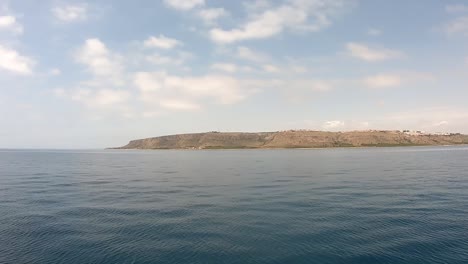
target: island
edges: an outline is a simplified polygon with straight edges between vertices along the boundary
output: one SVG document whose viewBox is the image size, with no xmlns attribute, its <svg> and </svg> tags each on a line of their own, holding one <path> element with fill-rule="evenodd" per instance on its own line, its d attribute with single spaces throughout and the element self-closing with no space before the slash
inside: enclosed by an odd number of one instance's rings
<svg viewBox="0 0 468 264">
<path fill-rule="evenodd" d="M 221 132 L 215 131 L 203 133 L 181 134 L 164 136 L 134 140 L 130 141 L 127 145 L 111 149 L 263 149 L 286 148 L 322 148 L 345 147 L 384 147 L 407 146 L 455 145 L 468 144 L 468 135 L 457 133 L 425 133 L 420 131 L 400 130 L 393 131 L 385 130 L 352 131 L 346 132 L 336 132 L 301 130 L 286 130 L 288 131 L 265 132 L 252 133 L 250 132 Z"/>
</svg>

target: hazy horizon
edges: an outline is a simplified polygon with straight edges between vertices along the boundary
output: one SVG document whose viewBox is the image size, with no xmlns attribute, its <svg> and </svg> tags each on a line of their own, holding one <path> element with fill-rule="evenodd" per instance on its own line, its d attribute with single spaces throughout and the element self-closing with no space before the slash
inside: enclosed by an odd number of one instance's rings
<svg viewBox="0 0 468 264">
<path fill-rule="evenodd" d="M 95 1 L 46 0 L 41 2 L 0 0 L 0 149 L 99 149 L 123 145 L 130 140 L 173 134 L 214 131 L 231 132 L 251 132 L 302 129 L 336 131 L 367 130 L 420 130 L 430 132 L 448 132 L 468 134 L 468 89 L 468 3 L 460 0 L 431 1 L 295 0 L 218 1 L 210 0 L 171 0 L 130 2 L 105 0 Z"/>
</svg>

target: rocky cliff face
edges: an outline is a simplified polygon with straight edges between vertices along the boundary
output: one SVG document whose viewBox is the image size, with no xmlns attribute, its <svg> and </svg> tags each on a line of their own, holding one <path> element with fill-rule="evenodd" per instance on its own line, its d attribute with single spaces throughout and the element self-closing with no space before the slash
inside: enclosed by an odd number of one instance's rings
<svg viewBox="0 0 468 264">
<path fill-rule="evenodd" d="M 118 149 L 227 149 L 250 148 L 311 148 L 334 147 L 389 146 L 445 145 L 468 144 L 468 136 L 459 134 L 443 135 L 411 135 L 397 131 L 366 131 L 342 132 L 301 131 L 292 131 L 250 133 L 223 133 L 215 132 L 173 135 L 136 140 L 131 141 L 125 146 Z"/>
</svg>

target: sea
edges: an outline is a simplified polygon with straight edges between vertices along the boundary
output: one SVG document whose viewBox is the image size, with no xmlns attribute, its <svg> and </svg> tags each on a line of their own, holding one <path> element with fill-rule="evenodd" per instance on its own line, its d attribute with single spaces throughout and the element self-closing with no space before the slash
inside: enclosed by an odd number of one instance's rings
<svg viewBox="0 0 468 264">
<path fill-rule="evenodd" d="M 12 264 L 31 263 L 236 263 L 242 264 L 255 263 L 412 263 L 468 263 L 468 147 L 464 146 L 441 147 L 341 148 L 331 149 L 221 150 L 0 150 L 0 263 Z"/>
</svg>

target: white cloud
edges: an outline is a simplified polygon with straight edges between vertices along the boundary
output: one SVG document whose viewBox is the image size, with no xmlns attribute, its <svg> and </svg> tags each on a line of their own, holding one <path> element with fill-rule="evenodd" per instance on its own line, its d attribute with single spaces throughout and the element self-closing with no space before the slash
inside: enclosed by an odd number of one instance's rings
<svg viewBox="0 0 468 264">
<path fill-rule="evenodd" d="M 103 78 L 115 84 L 122 84 L 122 80 L 124 69 L 122 62 L 122 58 L 118 55 L 113 53 L 107 48 L 105 44 L 98 39 L 93 38 L 86 40 L 85 44 L 76 52 L 75 56 L 75 60 L 80 63 L 86 65 L 91 73 L 97 77 Z"/>
<path fill-rule="evenodd" d="M 185 11 L 192 9 L 198 6 L 204 6 L 205 4 L 205 0 L 164 0 L 165 4 L 175 9 Z"/>
<path fill-rule="evenodd" d="M 94 90 L 83 88 L 75 90 L 70 93 L 70 97 L 72 100 L 81 102 L 90 107 L 107 107 L 126 102 L 131 96 L 129 92 L 124 90 L 104 89 Z"/>
<path fill-rule="evenodd" d="M 305 120 L 301 123 L 305 123 L 305 126 L 315 130 L 319 129 L 327 131 L 361 131 L 368 130 L 371 126 L 371 122 L 351 119 L 345 120 L 337 120 L 327 121 L 321 124 L 315 120 Z"/>
<path fill-rule="evenodd" d="M 374 62 L 400 58 L 404 56 L 402 52 L 394 50 L 387 49 L 381 48 L 371 48 L 366 45 L 357 43 L 350 42 L 346 46 L 350 55 L 354 57 L 365 61 Z"/>
<path fill-rule="evenodd" d="M 374 28 L 372 28 L 368 30 L 367 34 L 371 36 L 378 36 L 382 35 L 382 31 L 378 29 Z"/>
<path fill-rule="evenodd" d="M 216 71 L 220 71 L 228 73 L 244 72 L 245 73 L 253 72 L 255 71 L 252 67 L 248 66 L 240 66 L 235 64 L 229 63 L 215 63 L 211 65 L 211 69 Z"/>
<path fill-rule="evenodd" d="M 436 127 L 440 127 L 448 125 L 450 123 L 447 121 L 441 121 L 434 123 L 433 126 Z"/>
<path fill-rule="evenodd" d="M 283 97 L 288 101 L 294 103 L 299 103 L 308 101 L 312 98 L 316 97 L 318 94 L 325 93 L 333 89 L 337 81 L 333 80 L 311 79 L 300 79 L 295 78 L 291 79 L 278 79 L 267 82 L 261 84 L 262 88 L 266 88 L 270 91 L 274 88 L 276 89 L 284 95 Z"/>
<path fill-rule="evenodd" d="M 87 107 L 95 109 L 119 110 L 123 115 L 124 117 L 128 117 L 129 113 L 128 109 L 126 104 L 131 97 L 131 93 L 128 91 L 120 89 L 109 89 L 105 88 L 97 89 L 82 88 L 67 90 L 60 88 L 53 90 L 55 96 L 62 98 L 67 98 L 73 101 L 81 103 Z"/>
<path fill-rule="evenodd" d="M 150 92 L 159 90 L 164 87 L 164 83 L 160 80 L 162 80 L 168 75 L 164 72 L 139 72 L 135 74 L 134 80 L 134 84 L 143 92 Z"/>
<path fill-rule="evenodd" d="M 0 45 L 0 69 L 13 73 L 23 75 L 29 75 L 33 73 L 33 68 L 36 63 L 33 59 L 19 54 L 16 50 Z"/>
<path fill-rule="evenodd" d="M 71 5 L 54 7 L 52 10 L 53 15 L 58 19 L 64 22 L 68 22 L 83 21 L 87 19 L 88 8 L 87 4 L 78 4 L 74 5 Z"/>
<path fill-rule="evenodd" d="M 333 85 L 330 81 L 316 80 L 308 80 L 303 82 L 302 86 L 303 85 L 308 88 L 315 91 L 328 91 L 332 89 L 333 89 Z"/>
<path fill-rule="evenodd" d="M 316 79 L 298 79 L 296 80 L 290 80 L 280 81 L 279 80 L 278 85 L 284 87 L 289 87 L 291 92 L 296 93 L 294 92 L 303 91 L 325 92 L 333 89 L 334 85 L 333 86 L 333 81 Z"/>
<path fill-rule="evenodd" d="M 336 130 L 344 127 L 345 126 L 345 122 L 344 121 L 334 120 L 332 121 L 327 121 L 322 125 L 323 129 L 328 130 Z"/>
<path fill-rule="evenodd" d="M 428 132 L 437 132 L 468 133 L 468 129 L 466 125 L 466 121 L 468 117 L 468 109 L 448 107 L 441 107 L 425 108 L 417 107 L 413 109 L 408 109 L 401 112 L 397 111 L 392 113 L 381 113 L 376 116 L 366 116 L 365 119 L 357 119 L 334 120 L 325 122 L 321 124 L 316 120 L 304 120 L 298 123 L 300 127 L 309 127 L 313 129 L 320 128 L 324 130 L 335 131 L 366 130 L 370 129 L 385 130 L 402 130 L 406 129 L 413 130 L 420 130 Z"/>
<path fill-rule="evenodd" d="M 208 25 L 213 25 L 218 19 L 223 17 L 228 16 L 229 13 L 223 8 L 210 8 L 206 9 L 203 9 L 199 11 L 198 11 L 197 15 Z"/>
<path fill-rule="evenodd" d="M 226 44 L 251 39 L 261 39 L 271 37 L 281 33 L 286 30 L 313 31 L 318 31 L 326 27 L 331 24 L 330 18 L 333 13 L 343 8 L 344 2 L 340 0 L 331 1 L 311 0 L 290 0 L 284 4 L 274 8 L 270 8 L 259 13 L 249 15 L 250 20 L 240 27 L 229 30 L 225 30 L 220 28 L 215 28 L 210 31 L 210 35 L 212 40 L 218 43 L 222 43 Z"/>
<path fill-rule="evenodd" d="M 150 48 L 157 48 L 169 50 L 182 45 L 182 43 L 178 40 L 171 38 L 169 38 L 163 35 L 159 35 L 159 37 L 150 36 L 144 43 L 144 46 Z"/>
<path fill-rule="evenodd" d="M 370 122 L 366 121 L 361 121 L 363 122 L 359 122 L 357 127 L 359 128 L 357 129 L 365 129 L 370 127 Z"/>
<path fill-rule="evenodd" d="M 211 69 L 215 70 L 222 71 L 229 73 L 234 73 L 238 71 L 238 69 L 237 65 L 228 63 L 216 63 L 211 66 Z"/>
<path fill-rule="evenodd" d="M 403 71 L 392 73 L 383 73 L 371 76 L 364 78 L 360 81 L 356 82 L 356 84 L 363 85 L 370 88 L 385 88 L 398 87 L 403 85 L 409 85 L 417 87 L 421 86 L 423 84 L 427 84 L 436 81 L 436 78 L 430 73 L 419 72 Z"/>
<path fill-rule="evenodd" d="M 154 55 L 147 56 L 146 59 L 150 62 L 157 65 L 172 64 L 178 65 L 182 63 L 181 61 L 168 56 L 165 56 L 157 54 L 152 54 Z"/>
<path fill-rule="evenodd" d="M 298 74 L 302 74 L 308 72 L 308 69 L 306 67 L 295 65 L 294 65 L 290 67 L 293 72 Z"/>
<path fill-rule="evenodd" d="M 380 74 L 378 75 L 377 75 L 365 78 L 364 81 L 365 85 L 371 88 L 384 88 L 393 87 L 401 85 L 402 81 L 401 77 L 397 75 L 384 74 Z"/>
<path fill-rule="evenodd" d="M 142 113 L 142 116 L 146 118 L 150 118 L 157 117 L 161 115 L 161 112 L 155 111 L 146 111 Z"/>
<path fill-rule="evenodd" d="M 247 72 L 251 72 L 255 71 L 254 68 L 253 68 L 249 66 L 243 66 L 239 69 L 242 71 Z"/>
<path fill-rule="evenodd" d="M 262 66 L 262 67 L 265 72 L 270 73 L 278 73 L 280 70 L 277 66 L 269 64 L 265 65 Z"/>
<path fill-rule="evenodd" d="M 456 19 L 450 22 L 446 25 L 444 29 L 447 34 L 458 34 L 456 33 L 468 34 L 468 16 L 464 16 L 462 17 L 456 18 Z"/>
<path fill-rule="evenodd" d="M 466 120 L 468 120 L 468 110 L 466 109 L 450 107 L 434 107 L 430 108 L 421 108 L 411 109 L 401 112 L 396 112 L 382 117 L 378 120 L 381 122 L 383 128 L 399 129 L 422 130 L 430 132 L 457 132 L 468 133 L 468 129 L 466 125 Z"/>
<path fill-rule="evenodd" d="M 185 63 L 187 59 L 193 57 L 189 54 L 184 53 L 180 53 L 179 55 L 174 57 L 161 55 L 159 54 L 153 54 L 146 57 L 146 60 L 151 63 L 157 65 L 181 65 Z"/>
<path fill-rule="evenodd" d="M 77 101 L 84 101 L 85 98 L 90 97 L 92 90 L 91 89 L 87 89 L 81 88 L 82 89 L 78 89 L 70 93 L 70 96 L 72 100 Z"/>
<path fill-rule="evenodd" d="M 23 33 L 23 29 L 22 25 L 17 22 L 16 17 L 11 15 L 6 15 L 8 16 L 0 16 L 0 31 L 4 30 L 5 31 L 9 31 L 14 33 L 15 34 L 21 34 Z"/>
<path fill-rule="evenodd" d="M 120 110 L 124 116 L 128 115 L 128 109 L 126 104 L 131 97 L 131 93 L 129 91 L 120 89 L 110 89 L 104 88 L 96 89 L 82 88 L 72 89 L 66 90 L 62 88 L 58 88 L 53 90 L 53 94 L 58 97 L 70 99 L 70 100 L 81 103 L 86 106 L 95 109 Z"/>
<path fill-rule="evenodd" d="M 241 59 L 257 62 L 261 62 L 265 61 L 269 59 L 267 55 L 261 52 L 252 50 L 252 49 L 242 46 L 241 46 L 237 48 L 237 52 L 236 56 Z"/>
<path fill-rule="evenodd" d="M 180 105 L 198 105 L 202 102 L 212 102 L 220 104 L 234 104 L 244 99 L 249 94 L 247 85 L 241 81 L 231 77 L 221 75 L 191 76 L 185 77 L 170 75 L 164 72 L 137 72 L 134 77 L 134 84 L 141 92 L 141 99 L 146 102 L 151 103 L 157 103 L 161 106 L 167 108 L 171 106 L 174 108 L 185 109 L 194 107 L 183 107 Z M 173 102 L 184 102 L 184 104 L 177 104 Z"/>
<path fill-rule="evenodd" d="M 100 105 L 106 105 L 120 103 L 126 101 L 130 96 L 129 92 L 128 91 L 118 90 L 102 89 L 104 90 L 98 90 L 95 95 L 94 95 L 92 100 L 97 104 Z"/>
<path fill-rule="evenodd" d="M 201 109 L 201 106 L 195 103 L 188 101 L 181 100 L 175 99 L 164 99 L 160 101 L 160 106 L 163 108 L 170 110 L 185 111 L 189 111 Z"/>
<path fill-rule="evenodd" d="M 456 4 L 454 5 L 447 5 L 445 8 L 448 13 L 453 13 L 468 12 L 468 6 L 466 5 L 460 4 Z"/>
<path fill-rule="evenodd" d="M 252 0 L 244 2 L 243 1 L 243 5 L 247 10 L 248 11 L 253 13 L 257 13 L 266 9 L 271 8 L 272 4 L 270 1 L 271 0 Z"/>
<path fill-rule="evenodd" d="M 65 97 L 67 95 L 66 91 L 62 88 L 56 88 L 52 90 L 52 93 L 57 97 Z"/>
<path fill-rule="evenodd" d="M 423 82 L 433 82 L 437 80 L 437 77 L 430 73 L 424 72 L 402 72 L 400 73 L 402 80 L 402 82 L 415 84 Z"/>
<path fill-rule="evenodd" d="M 152 60 L 152 63 L 161 64 L 182 64 L 176 60 L 189 58 L 193 55 L 186 52 L 167 52 L 171 55 L 149 54 L 138 45 L 136 52 L 124 57 L 110 49 L 100 40 L 96 38 L 87 39 L 74 53 L 75 61 L 85 66 L 86 70 L 92 74 L 90 80 L 77 82 L 72 88 L 58 89 L 53 92 L 56 96 L 74 101 L 96 110 L 99 115 L 103 117 L 110 114 L 117 114 L 123 117 L 152 117 L 154 113 L 159 113 L 167 111 L 190 111 L 200 109 L 209 105 L 218 104 L 228 105 L 238 103 L 257 91 L 262 85 L 258 82 L 236 78 L 222 74 L 192 75 L 181 75 L 169 74 L 164 71 L 149 72 L 145 71 L 130 72 L 124 63 L 129 62 L 132 66 L 137 68 L 147 66 L 146 60 Z M 247 67 L 219 63 L 213 65 L 212 69 L 231 73 L 235 71 L 243 72 L 251 69 Z M 51 70 L 49 74 L 56 72 Z"/>
<path fill-rule="evenodd" d="M 323 122 L 317 120 L 316 118 L 312 120 L 304 120 L 293 122 L 287 127 L 288 129 L 292 127 L 303 129 L 315 130 L 332 131 L 357 131 L 368 130 L 371 123 L 367 121 L 347 120 L 335 120 Z"/>
<path fill-rule="evenodd" d="M 49 75 L 56 76 L 60 75 L 61 73 L 60 69 L 54 68 L 49 70 Z"/>
</svg>

